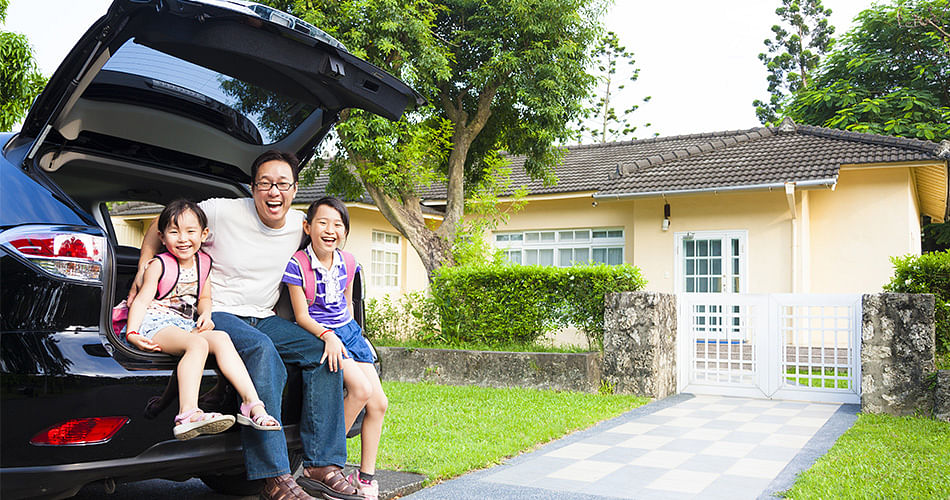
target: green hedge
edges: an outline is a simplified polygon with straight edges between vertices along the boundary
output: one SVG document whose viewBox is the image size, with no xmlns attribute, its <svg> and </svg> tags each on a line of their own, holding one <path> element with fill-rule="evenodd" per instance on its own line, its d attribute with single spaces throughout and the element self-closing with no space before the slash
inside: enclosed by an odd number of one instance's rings
<svg viewBox="0 0 950 500">
<path fill-rule="evenodd" d="M 593 348 L 602 346 L 603 334 L 604 293 L 639 290 L 646 284 L 638 268 L 628 265 L 609 266 L 603 265 L 591 265 L 562 268 L 542 266 L 502 265 L 446 267 L 438 270 L 431 284 L 431 297 L 440 312 L 441 326 L 441 340 L 450 343 L 476 343 L 491 344 L 534 343 L 547 333 L 572 324 L 584 332 Z"/>
<path fill-rule="evenodd" d="M 891 260 L 895 267 L 895 273 L 889 284 L 885 285 L 885 291 L 904 293 L 930 293 L 935 295 L 935 314 L 937 346 L 938 353 L 945 353 L 950 352 L 950 249 L 942 252 L 929 253 L 918 256 L 891 257 Z"/>
</svg>

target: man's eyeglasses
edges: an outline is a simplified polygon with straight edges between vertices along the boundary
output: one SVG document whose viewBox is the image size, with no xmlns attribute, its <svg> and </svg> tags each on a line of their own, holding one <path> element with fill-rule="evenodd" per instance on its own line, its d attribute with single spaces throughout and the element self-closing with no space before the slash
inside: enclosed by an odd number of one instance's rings
<svg viewBox="0 0 950 500">
<path fill-rule="evenodd" d="M 254 183 L 255 188 L 259 191 L 269 191 L 272 187 L 276 186 L 279 191 L 287 191 L 294 186 L 295 186 L 296 182 L 280 182 L 274 183 L 267 181 L 260 181 Z"/>
</svg>

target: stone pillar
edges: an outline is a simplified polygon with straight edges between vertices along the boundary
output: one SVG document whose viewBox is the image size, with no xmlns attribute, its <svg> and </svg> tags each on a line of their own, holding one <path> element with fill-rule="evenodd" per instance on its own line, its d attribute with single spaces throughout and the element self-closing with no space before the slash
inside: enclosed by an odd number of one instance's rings
<svg viewBox="0 0 950 500">
<path fill-rule="evenodd" d="M 676 393 L 676 303 L 674 294 L 647 292 L 621 292 L 607 294 L 605 298 L 603 375 L 605 381 L 613 386 L 615 392 L 660 398 Z"/>
<path fill-rule="evenodd" d="M 883 413 L 894 415 L 910 415 L 918 411 L 929 416 L 933 406 L 933 392 L 930 375 L 935 371 L 935 347 L 934 296 L 930 294 L 883 293 L 863 296 L 862 341 L 861 352 L 862 374 L 862 412 Z"/>
<path fill-rule="evenodd" d="M 934 406 L 934 419 L 950 422 L 950 370 L 939 370 L 935 381 L 934 394 L 935 403 Z"/>
</svg>

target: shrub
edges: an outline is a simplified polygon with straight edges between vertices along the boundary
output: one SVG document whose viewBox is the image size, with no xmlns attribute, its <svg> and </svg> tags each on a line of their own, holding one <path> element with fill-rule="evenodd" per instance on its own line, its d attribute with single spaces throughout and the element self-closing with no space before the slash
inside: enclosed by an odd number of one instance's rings
<svg viewBox="0 0 950 500">
<path fill-rule="evenodd" d="M 890 282 L 884 287 L 884 291 L 904 293 L 929 293 L 935 295 L 936 346 L 938 353 L 945 353 L 950 352 L 950 249 L 942 252 L 927 253 L 920 256 L 909 255 L 902 257 L 892 257 L 891 260 L 895 267 L 895 273 Z"/>
<path fill-rule="evenodd" d="M 545 334 L 566 326 L 573 325 L 584 331 L 591 346 L 602 346 L 603 335 L 604 293 L 639 290 L 646 284 L 637 267 L 626 265 L 614 266 L 590 265 L 565 268 L 498 264 L 444 267 L 436 273 L 431 285 L 432 297 L 440 313 L 442 329 L 441 340 L 448 343 L 480 343 L 487 344 L 534 343 Z"/>
<path fill-rule="evenodd" d="M 365 332 L 370 339 L 393 340 L 406 340 L 410 339 L 424 341 L 437 338 L 439 334 L 438 320 L 439 316 L 434 303 L 424 291 L 413 291 L 402 295 L 394 299 L 388 295 L 380 299 L 370 299 L 366 305 L 366 323 Z"/>
</svg>

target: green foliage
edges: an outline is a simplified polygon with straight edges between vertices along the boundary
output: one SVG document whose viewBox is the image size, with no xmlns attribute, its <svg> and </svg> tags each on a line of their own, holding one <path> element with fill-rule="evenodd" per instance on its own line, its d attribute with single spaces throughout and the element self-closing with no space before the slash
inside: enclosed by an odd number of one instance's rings
<svg viewBox="0 0 950 500">
<path fill-rule="evenodd" d="M 755 100 L 756 114 L 762 124 L 775 123 L 779 120 L 777 114 L 783 100 L 790 94 L 810 86 L 810 76 L 818 66 L 820 57 L 831 49 L 834 41 L 831 37 L 835 27 L 828 25 L 828 18 L 832 11 L 823 7 L 820 0 L 782 0 L 783 5 L 775 10 L 783 24 L 771 26 L 775 38 L 763 40 L 769 53 L 760 53 L 758 57 L 768 69 L 768 90 L 771 95 L 769 102 Z"/>
<path fill-rule="evenodd" d="M 535 178 L 550 180 L 553 168 L 563 155 L 556 145 L 572 137 L 568 124 L 578 116 L 592 79 L 586 72 L 590 46 L 601 30 L 597 20 L 603 11 L 601 0 L 275 0 L 273 3 L 322 28 L 345 44 L 351 51 L 410 84 L 430 102 L 415 110 L 396 123 L 360 111 L 344 112 L 333 147 L 336 154 L 330 164 L 331 186 L 353 187 L 351 180 L 336 184 L 332 176 L 358 176 L 385 217 L 416 249 L 430 275 L 440 265 L 453 262 L 451 250 L 465 212 L 466 200 L 492 177 L 499 151 L 526 155 L 525 169 Z M 418 189 L 434 182 L 444 182 L 448 187 L 445 219 L 437 229 L 427 228 L 421 214 Z"/>
<path fill-rule="evenodd" d="M 371 299 L 366 303 L 365 326 L 364 331 L 371 340 L 384 342 L 399 341 L 410 339 L 423 342 L 429 342 L 439 337 L 439 314 L 434 302 L 422 291 L 411 291 L 396 297 L 386 296 L 380 299 Z"/>
<path fill-rule="evenodd" d="M 603 143 L 627 139 L 637 139 L 632 135 L 637 128 L 630 123 L 630 115 L 640 107 L 636 104 L 618 113 L 612 99 L 625 88 L 627 82 L 635 82 L 639 76 L 639 69 L 635 67 L 634 54 L 621 45 L 615 32 L 608 32 L 599 38 L 591 53 L 591 73 L 596 75 L 596 84 L 588 98 L 585 107 L 577 125 L 577 136 L 582 142 L 587 136 L 594 141 Z M 646 96 L 642 102 L 648 102 L 652 97 Z M 618 66 L 621 62 L 620 71 L 618 75 Z"/>
<path fill-rule="evenodd" d="M 0 31 L 0 131 L 10 131 L 26 114 L 35 97 L 41 92 L 46 83 L 46 79 L 38 71 L 28 39 L 23 35 L 5 31 Z M 0 0 L 0 22 L 5 20 L 9 0 Z"/>
<path fill-rule="evenodd" d="M 613 417 L 647 403 L 650 399 L 633 396 L 588 394 L 575 392 L 509 388 L 500 389 L 465 386 L 446 386 L 423 383 L 383 382 L 383 387 L 390 403 L 384 421 L 377 462 L 377 468 L 417 472 L 425 475 L 428 482 L 448 479 L 470 471 L 501 463 L 504 459 L 535 448 L 539 445 Z M 360 463 L 360 437 L 347 441 L 348 463 Z"/>
<path fill-rule="evenodd" d="M 942 223 L 930 223 L 925 225 L 922 229 L 922 250 L 924 253 L 950 249 L 950 221 L 946 221 Z"/>
<path fill-rule="evenodd" d="M 856 19 L 857 25 L 843 37 L 838 47 L 823 63 L 813 85 L 795 92 L 784 105 L 783 112 L 799 123 L 857 131 L 938 141 L 950 139 L 950 21 L 950 0 L 899 0 L 891 5 L 875 5 L 859 14 Z"/>
<path fill-rule="evenodd" d="M 950 249 L 942 252 L 935 252 L 919 256 L 909 255 L 902 257 L 892 257 L 891 260 L 895 267 L 895 273 L 890 282 L 884 287 L 885 291 L 903 293 L 927 293 L 934 294 L 935 298 L 936 345 L 938 353 L 950 353 Z"/>
<path fill-rule="evenodd" d="M 784 493 L 785 498 L 800 499 L 834 499 L 838 498 L 885 499 L 946 499 L 950 494 L 950 423 L 936 421 L 928 418 L 896 417 L 885 415 L 859 414 L 857 422 L 839 438 L 831 449 L 808 470 L 799 475 L 793 488 Z"/>
<path fill-rule="evenodd" d="M 441 340 L 450 342 L 507 343 L 534 343 L 545 334 L 566 326 L 573 325 L 584 331 L 590 346 L 600 348 L 603 338 L 604 295 L 611 292 L 640 290 L 646 283 L 636 267 L 628 265 L 613 266 L 592 265 L 563 268 L 543 266 L 497 265 L 440 268 L 432 282 L 432 296 L 441 314 Z"/>
</svg>

